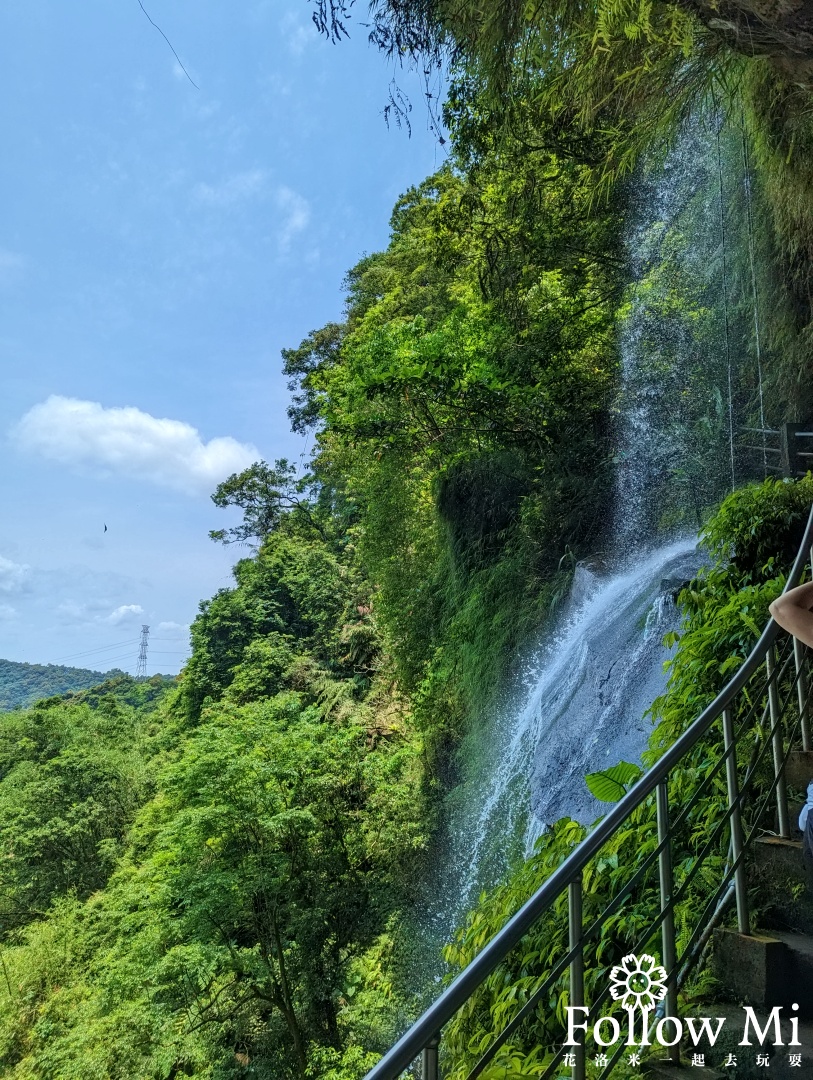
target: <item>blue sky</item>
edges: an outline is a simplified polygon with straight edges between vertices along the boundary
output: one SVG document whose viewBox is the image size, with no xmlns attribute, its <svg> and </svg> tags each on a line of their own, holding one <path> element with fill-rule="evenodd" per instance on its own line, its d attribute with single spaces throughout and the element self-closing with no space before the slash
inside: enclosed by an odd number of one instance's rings
<svg viewBox="0 0 813 1080">
<path fill-rule="evenodd" d="M 386 245 L 390 210 L 399 194 L 440 165 L 444 154 L 429 131 L 416 76 L 398 74 L 415 105 L 411 137 L 385 124 L 382 114 L 393 69 L 365 42 L 362 7 L 352 38 L 334 47 L 312 27 L 308 0 L 260 0 L 234 5 L 221 0 L 143 0 L 200 89 L 194 88 L 136 1 L 5 0 L 0 15 L 6 59 L 0 73 L 3 107 L 0 194 L 0 657 L 133 671 L 141 623 L 151 625 L 150 671 L 176 672 L 187 654 L 188 626 L 200 600 L 230 583 L 230 567 L 241 551 L 212 544 L 206 533 L 230 523 L 208 498 L 219 480 L 257 458 L 299 457 L 306 448 L 289 430 L 279 349 L 297 345 L 310 330 L 342 315 L 342 275 L 364 253 Z"/>
</svg>

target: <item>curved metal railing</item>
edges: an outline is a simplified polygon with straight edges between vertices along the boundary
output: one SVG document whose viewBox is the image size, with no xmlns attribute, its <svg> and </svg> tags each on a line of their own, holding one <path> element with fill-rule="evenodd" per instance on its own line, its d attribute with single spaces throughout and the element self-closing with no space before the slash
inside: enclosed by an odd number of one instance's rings
<svg viewBox="0 0 813 1080">
<path fill-rule="evenodd" d="M 779 837 L 791 838 L 785 766 L 794 747 L 811 749 L 806 648 L 785 634 L 778 650 L 779 627 L 771 618 L 752 651 L 720 693 L 652 767 L 630 789 L 367 1075 L 366 1080 L 394 1080 L 420 1056 L 422 1080 L 438 1080 L 439 1050 L 443 1028 L 542 917 L 567 896 L 567 925 L 560 929 L 569 949 L 543 978 L 468 1072 L 467 1080 L 475 1080 L 552 990 L 563 983 L 571 1006 L 585 1006 L 585 947 L 599 939 L 603 925 L 635 894 L 646 886 L 653 905 L 652 918 L 629 951 L 638 953 L 660 935 L 667 990 L 662 1007 L 663 1016 L 678 1017 L 677 992 L 705 946 L 730 901 L 735 898 L 739 932 L 749 934 L 751 923 L 744 861 L 775 801 Z M 637 866 L 590 925 L 583 925 L 582 885 L 585 869 L 655 793 L 657 842 L 645 860 Z M 692 827 L 692 811 L 716 785 L 725 788 L 725 811 L 694 847 L 681 881 L 675 881 L 672 860 L 675 837 Z M 718 752 L 689 802 L 675 806 L 669 795 L 670 778 L 719 721 Z M 677 947 L 674 916 L 704 867 L 707 874 L 726 839 L 729 857 L 715 862 L 721 872 L 718 887 L 705 889 L 700 917 Z M 584 1080 L 587 1048 L 583 1039 L 577 1047 L 560 1047 L 547 1062 L 538 1080 L 561 1076 L 565 1066 L 575 1080 Z M 813 563 L 813 508 L 784 591 L 800 583 L 807 561 Z M 622 1043 L 611 1055 L 602 1054 L 600 1080 L 609 1077 L 627 1047 Z M 745 740 L 750 753 L 745 769 L 738 764 L 738 747 Z M 608 987 L 589 1002 L 591 1012 L 610 998 Z"/>
</svg>

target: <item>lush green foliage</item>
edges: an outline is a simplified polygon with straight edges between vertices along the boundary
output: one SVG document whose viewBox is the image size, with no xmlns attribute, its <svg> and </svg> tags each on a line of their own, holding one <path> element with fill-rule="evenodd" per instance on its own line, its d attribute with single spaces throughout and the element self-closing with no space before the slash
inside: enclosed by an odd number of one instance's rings
<svg viewBox="0 0 813 1080">
<path fill-rule="evenodd" d="M 214 502 L 243 512 L 242 523 L 213 537 L 256 542 L 256 550 L 234 566 L 234 585 L 204 602 L 191 630 L 192 654 L 175 690 L 157 700 L 132 701 L 133 686 L 110 685 L 9 720 L 10 766 L 0 785 L 0 832 L 14 833 L 0 991 L 0 1061 L 6 1075 L 20 1077 L 227 1077 L 249 1067 L 254 1076 L 356 1078 L 393 1036 L 411 1006 L 401 970 L 408 945 L 403 930 L 455 743 L 478 702 L 483 708 L 521 635 L 536 626 L 566 588 L 575 558 L 603 536 L 612 468 L 609 416 L 616 386 L 614 313 L 619 300 L 618 207 L 591 208 L 600 140 L 546 131 L 535 148 L 491 140 L 471 91 L 457 90 L 459 160 L 398 201 L 388 250 L 366 258 L 348 274 L 348 315 L 285 353 L 295 428 L 317 428 L 313 473 L 298 481 L 287 462 L 258 463 L 219 486 Z"/>
<path fill-rule="evenodd" d="M 757 260 L 762 272 L 760 283 L 765 338 L 772 346 L 772 380 L 777 384 L 777 416 L 805 424 L 813 409 L 813 355 L 809 346 L 813 329 L 813 217 L 813 126 L 808 96 L 776 75 L 769 65 L 757 62 L 747 67 L 742 78 L 742 94 L 759 180 L 765 193 L 764 208 L 757 221 Z"/>
<path fill-rule="evenodd" d="M 808 48 L 804 32 L 769 5 L 729 3 L 724 16 L 711 0 L 657 0 L 653 3 L 606 0 L 577 5 L 566 0 L 543 0 L 527 5 L 514 0 L 488 5 L 446 0 L 423 0 L 407 4 L 378 0 L 371 5 L 370 39 L 392 57 L 410 56 L 427 71 L 449 71 L 477 85 L 494 135 L 503 130 L 524 137 L 530 115 L 543 117 L 543 125 L 577 133 L 603 131 L 603 189 L 635 168 L 644 153 L 661 152 L 674 140 L 688 117 L 704 112 L 738 126 L 744 120 L 758 179 L 767 196 L 764 215 L 760 215 L 761 317 L 766 330 L 764 339 L 776 347 L 769 375 L 781 382 L 781 392 L 772 403 L 779 419 L 807 421 L 813 401 L 810 394 L 813 256 L 811 147 L 813 143 Z M 336 41 L 346 32 L 351 5 L 342 0 L 313 0 L 316 24 Z M 437 105 L 430 94 L 430 115 L 437 120 Z M 393 98 L 388 109 L 398 112 L 398 99 Z"/>
<path fill-rule="evenodd" d="M 26 713 L 9 713 L 3 716 L 0 737 L 0 847 L 4 854 L 0 876 L 0 916 L 3 933 L 44 914 L 53 900 L 68 893 L 84 898 L 104 885 L 123 849 L 123 841 L 135 812 L 150 791 L 150 772 L 145 766 L 143 746 L 149 737 L 147 726 L 138 714 L 109 694 L 96 707 L 53 699 Z"/>
<path fill-rule="evenodd" d="M 590 210 L 600 142 L 543 129 L 535 146 L 490 138 L 472 89 L 459 85 L 454 102 L 460 168 L 446 168 L 398 201 L 388 251 L 364 259 L 348 276 L 347 321 L 315 333 L 284 358 L 296 394 L 291 414 L 296 427 L 317 426 L 316 474 L 341 490 L 359 518 L 359 557 L 376 587 L 375 606 L 403 687 L 414 694 L 436 739 L 457 738 L 465 711 L 488 697 L 500 668 L 523 635 L 541 619 L 565 586 L 573 555 L 596 544 L 604 529 L 611 471 L 608 425 L 616 375 L 613 314 L 619 296 L 618 213 L 614 206 Z"/>
<path fill-rule="evenodd" d="M 95 686 L 117 672 L 105 674 L 91 670 L 54 665 L 42 665 L 0 660 L 0 711 L 24 708 L 43 698 L 47 698 Z"/>
<path fill-rule="evenodd" d="M 286 514 L 291 513 L 310 522 L 316 531 L 320 530 L 318 520 L 310 513 L 307 500 L 304 496 L 307 489 L 307 481 L 296 481 L 295 468 L 285 459 L 279 459 L 272 468 L 265 461 L 257 462 L 239 474 L 235 474 L 219 485 L 212 496 L 212 501 L 221 508 L 236 506 L 243 510 L 243 520 L 237 527 L 210 531 L 210 539 L 226 543 L 261 540 L 281 525 Z"/>
<path fill-rule="evenodd" d="M 598 800 L 606 802 L 617 802 L 641 775 L 640 767 L 631 762 L 622 761 L 602 771 L 586 774 L 585 781 L 589 790 Z"/>
<path fill-rule="evenodd" d="M 225 589 L 201 605 L 201 613 L 192 628 L 193 655 L 182 676 L 183 694 L 191 715 L 197 715 L 205 700 L 218 700 L 233 683 L 231 696 L 240 702 L 270 695 L 285 687 L 308 687 L 316 698 L 330 695 L 331 678 L 335 675 L 349 679 L 348 687 L 363 689 L 368 683 L 377 648 L 369 609 L 369 585 L 354 566 L 346 541 L 341 553 L 308 535 L 301 537 L 284 530 L 271 535 L 254 558 L 240 560 L 234 569 L 237 589 Z"/>
<path fill-rule="evenodd" d="M 709 703 L 750 650 L 768 619 L 768 605 L 779 593 L 802 534 L 813 496 L 813 479 L 797 483 L 768 481 L 763 485 L 744 488 L 729 497 L 703 531 L 712 563 L 679 597 L 685 620 L 678 640 L 666 694 L 653 705 L 652 714 L 658 725 L 653 732 L 646 761 L 653 763 Z M 567 950 L 567 908 L 565 896 L 534 927 L 504 965 L 500 966 L 451 1023 L 446 1041 L 450 1076 L 462 1077 Z M 670 782 L 670 805 L 686 806 L 703 783 L 708 789 L 672 840 L 676 890 L 685 879 L 688 887 L 677 913 L 679 948 L 687 942 L 696 913 L 704 906 L 714 873 L 720 874 L 727 857 L 727 830 L 713 838 L 725 811 L 725 777 L 718 775 L 708 787 L 709 764 L 719 759 L 721 734 L 713 728 Z M 506 884 L 484 896 L 446 953 L 453 966 L 464 966 L 546 879 L 584 836 L 585 829 L 564 818 L 539 840 L 536 854 L 517 869 Z M 589 865 L 583 880 L 584 925 L 590 926 L 617 891 L 653 851 L 657 842 L 654 799 L 650 797 Z M 628 952 L 645 944 L 637 939 L 658 909 L 656 865 L 605 923 L 600 936 L 587 944 L 586 983 L 591 999 L 607 986 L 610 968 Z M 561 981 L 555 981 L 538 1008 L 483 1075 L 495 1080 L 530 1075 L 560 1045 L 567 994 Z M 711 845 L 703 872 L 695 877 L 693 866 L 705 844 Z M 623 784 L 633 776 L 627 766 L 616 777 Z M 767 786 L 771 778 L 758 774 Z"/>
<path fill-rule="evenodd" d="M 407 899 L 427 824 L 419 744 L 407 730 L 402 712 L 375 683 L 378 648 L 373 620 L 346 539 L 327 546 L 293 517 L 236 569 L 237 584 L 205 605 L 193 631 L 195 654 L 179 690 L 135 709 L 115 697 L 116 686 L 7 717 L 1 735 L 0 834 L 7 857 L 2 879 L 5 987 L 0 989 L 0 1057 L 5 1075 L 95 1077 L 228 1076 L 250 1063 L 256 1076 L 355 1075 L 390 1034 L 401 1006 L 392 986 L 392 930 Z"/>
<path fill-rule="evenodd" d="M 598 0 L 590 4 L 577 4 L 564 0 L 539 0 L 531 5 L 512 0 L 496 5 L 430 0 L 407 4 L 383 1 L 372 4 L 371 40 L 393 56 L 410 55 L 427 69 L 467 70 L 484 87 L 487 106 L 495 126 L 522 124 L 522 115 L 531 106 L 556 124 L 614 133 L 605 145 L 606 174 L 617 176 L 633 166 L 642 149 L 675 130 L 702 97 L 714 95 L 739 58 L 726 43 L 747 51 L 748 43 L 720 34 L 720 21 L 701 22 L 702 6 L 680 2 L 637 3 L 626 0 Z M 314 0 L 317 25 L 335 37 L 342 32 L 351 5 L 341 0 Z"/>
<path fill-rule="evenodd" d="M 348 274 L 346 315 L 284 352 L 294 429 L 316 433 L 312 473 L 298 478 L 287 461 L 259 462 L 217 487 L 215 505 L 243 511 L 242 523 L 211 536 L 256 545 L 234 568 L 234 584 L 203 603 L 191 630 L 193 653 L 177 685 L 121 679 L 0 718 L 0 948 L 0 1071 L 19 1080 L 257 1076 L 285 1080 L 357 1080 L 403 1025 L 414 1004 L 405 988 L 406 923 L 442 795 L 455 775 L 455 749 L 494 693 L 519 645 L 565 594 L 576 559 L 602 547 L 609 533 L 618 386 L 618 333 L 644 308 L 659 329 L 642 340 L 647 387 L 660 381 L 680 398 L 664 440 L 659 527 L 701 518 L 729 479 L 719 452 L 724 432 L 717 299 L 686 253 L 708 215 L 709 183 L 687 181 L 684 212 L 645 235 L 635 285 L 620 244 L 627 193 L 606 179 L 629 165 L 665 115 L 671 124 L 709 79 L 710 39 L 673 5 L 631 8 L 610 3 L 590 10 L 557 5 L 558 50 L 549 49 L 548 28 L 515 5 L 493 5 L 493 23 L 471 10 L 454 32 L 478 45 L 457 70 L 446 113 L 454 144 L 451 162 L 397 202 L 387 250 L 364 257 Z M 684 626 L 647 761 L 672 742 L 744 656 L 780 586 L 812 488 L 809 481 L 743 490 L 726 501 L 705 532 L 716 565 L 683 594 Z M 462 1074 L 565 950 L 566 918 L 557 905 L 461 1012 L 445 1041 L 452 1075 Z M 466 963 L 585 834 L 565 819 L 542 839 L 535 856 L 478 906 L 446 953 L 453 966 Z M 649 801 L 590 867 L 585 880 L 585 919 L 596 915 L 625 873 L 653 851 L 639 831 L 655 814 Z M 543 1008 L 491 1067 L 490 1079 L 534 1074 L 556 1040 L 566 998 L 555 984 Z M 594 987 L 639 936 L 656 891 L 647 877 L 591 948 L 587 978 Z M 685 879 L 717 820 L 722 794 L 715 787 L 675 848 L 676 873 Z M 496 124 L 482 66 L 487 42 L 505 44 L 516 93 Z M 436 31 L 429 5 L 402 5 L 416 50 Z M 633 780 L 636 767 L 623 765 L 592 777 L 592 789 L 608 799 Z M 710 741 L 674 782 L 677 799 L 690 799 L 703 777 Z M 737 384 L 742 416 L 754 415 L 754 388 L 744 376 Z M 733 312 L 733 348 L 748 345 L 743 312 Z M 384 21 L 375 21 L 381 44 L 403 42 Z M 757 149 L 763 171 L 786 144 Z M 726 845 L 712 839 L 709 866 L 720 868 Z M 688 892 L 688 907 L 705 896 L 701 874 Z M 713 264 L 716 238 L 695 259 Z"/>
</svg>

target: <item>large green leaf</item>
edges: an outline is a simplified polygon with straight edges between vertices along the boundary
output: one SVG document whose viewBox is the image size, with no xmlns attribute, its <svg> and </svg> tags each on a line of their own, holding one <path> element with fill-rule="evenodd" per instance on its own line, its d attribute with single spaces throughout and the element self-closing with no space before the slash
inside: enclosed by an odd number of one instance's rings
<svg viewBox="0 0 813 1080">
<path fill-rule="evenodd" d="M 622 761 L 606 770 L 587 774 L 585 780 L 589 790 L 598 799 L 605 802 L 616 802 L 624 795 L 629 788 L 642 774 L 641 768 L 633 763 Z"/>
</svg>

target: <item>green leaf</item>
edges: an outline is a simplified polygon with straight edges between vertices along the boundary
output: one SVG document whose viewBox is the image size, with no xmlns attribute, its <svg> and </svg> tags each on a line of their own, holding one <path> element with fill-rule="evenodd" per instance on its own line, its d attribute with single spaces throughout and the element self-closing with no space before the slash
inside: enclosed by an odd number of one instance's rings
<svg viewBox="0 0 813 1080">
<path fill-rule="evenodd" d="M 587 774 L 585 780 L 589 790 L 598 799 L 605 802 L 616 802 L 623 796 L 632 784 L 640 778 L 642 771 L 640 767 L 632 763 L 622 761 L 606 770 L 598 772 Z"/>
</svg>

